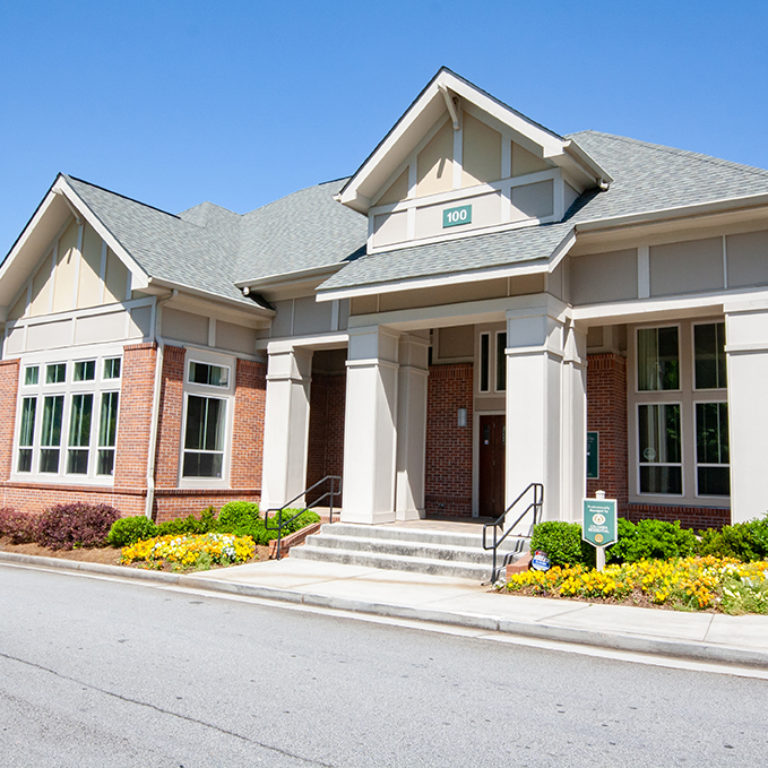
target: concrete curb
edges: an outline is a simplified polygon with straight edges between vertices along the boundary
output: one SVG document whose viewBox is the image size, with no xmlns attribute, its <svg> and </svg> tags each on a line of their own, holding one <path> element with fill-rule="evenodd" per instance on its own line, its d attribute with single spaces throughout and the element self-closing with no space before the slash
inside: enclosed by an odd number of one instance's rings
<svg viewBox="0 0 768 768">
<path fill-rule="evenodd" d="M 335 597 L 280 588 L 217 580 L 202 576 L 177 574 L 160 571 L 148 571 L 124 567 L 5 552 L 0 552 L 0 562 L 113 576 L 217 592 L 351 612 L 453 625 L 493 632 L 501 632 L 525 637 L 558 641 L 639 653 L 656 654 L 713 662 L 762 667 L 768 667 L 768 648 L 764 651 L 751 648 L 694 641 L 679 640 L 628 633 L 599 631 L 497 617 L 492 615 L 447 611 L 394 604 Z"/>
</svg>

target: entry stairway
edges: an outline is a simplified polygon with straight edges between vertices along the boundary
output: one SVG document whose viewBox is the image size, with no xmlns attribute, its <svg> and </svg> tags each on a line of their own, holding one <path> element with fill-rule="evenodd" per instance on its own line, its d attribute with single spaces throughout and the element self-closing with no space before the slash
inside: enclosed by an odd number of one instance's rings
<svg viewBox="0 0 768 768">
<path fill-rule="evenodd" d="M 340 563 L 486 581 L 490 579 L 492 568 L 492 552 L 482 549 L 482 525 L 464 524 L 461 531 L 444 529 L 435 520 L 435 525 L 428 527 L 418 527 L 410 524 L 364 525 L 344 523 L 325 524 L 318 533 L 308 536 L 304 545 L 292 548 L 290 558 L 328 561 Z M 500 564 L 507 553 L 520 555 L 528 542 L 510 536 L 499 549 L 498 559 Z M 489 542 L 493 535 L 489 532 Z"/>
</svg>

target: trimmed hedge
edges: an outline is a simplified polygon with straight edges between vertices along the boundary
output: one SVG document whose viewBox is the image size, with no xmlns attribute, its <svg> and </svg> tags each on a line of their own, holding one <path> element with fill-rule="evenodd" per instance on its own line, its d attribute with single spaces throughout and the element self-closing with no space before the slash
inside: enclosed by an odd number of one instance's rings
<svg viewBox="0 0 768 768">
<path fill-rule="evenodd" d="M 572 523 L 557 521 L 548 521 L 537 524 L 534 528 L 530 544 L 531 552 L 540 550 L 546 553 L 552 566 L 563 566 L 581 564 L 594 567 L 595 561 L 595 552 L 592 546 L 581 540 L 581 526 L 577 523 Z"/>
<path fill-rule="evenodd" d="M 698 543 L 695 535 L 691 530 L 681 528 L 679 521 L 672 522 L 650 519 L 644 519 L 635 524 L 624 518 L 618 518 L 618 542 L 607 550 L 606 557 L 607 562 L 637 562 L 641 560 L 656 559 L 666 560 L 672 558 L 692 556 L 697 553 Z"/>
<path fill-rule="evenodd" d="M 134 544 L 140 540 L 151 538 L 157 536 L 157 527 L 154 522 L 144 515 L 137 515 L 116 520 L 113 524 L 106 539 L 111 546 L 118 548 Z"/>
</svg>

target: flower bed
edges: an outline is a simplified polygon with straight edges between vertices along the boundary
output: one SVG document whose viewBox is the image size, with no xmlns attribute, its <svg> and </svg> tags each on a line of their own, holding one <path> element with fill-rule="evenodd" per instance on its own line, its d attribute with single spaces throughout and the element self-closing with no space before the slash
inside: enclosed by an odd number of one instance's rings
<svg viewBox="0 0 768 768">
<path fill-rule="evenodd" d="M 216 565 L 228 565 L 244 562 L 252 558 L 256 550 L 256 545 L 251 537 L 220 533 L 207 533 L 203 534 L 169 535 L 145 539 L 122 549 L 121 562 L 127 564 L 136 562 L 145 563 L 147 567 L 162 568 L 167 564 L 174 568 L 181 569 L 195 568 L 204 569 Z"/>
<path fill-rule="evenodd" d="M 681 610 L 715 610 L 733 614 L 750 613 L 768 613 L 768 561 L 744 563 L 734 559 L 706 556 L 661 560 L 642 560 L 637 562 L 609 565 L 601 572 L 580 565 L 572 567 L 554 567 L 547 571 L 531 570 L 513 575 L 501 589 L 525 594 L 589 599 L 640 605 L 666 606 Z"/>
</svg>

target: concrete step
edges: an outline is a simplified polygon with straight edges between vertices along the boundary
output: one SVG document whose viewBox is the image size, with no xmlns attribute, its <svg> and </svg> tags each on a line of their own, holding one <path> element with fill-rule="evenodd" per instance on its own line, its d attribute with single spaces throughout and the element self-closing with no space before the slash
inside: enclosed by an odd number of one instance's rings
<svg viewBox="0 0 768 768">
<path fill-rule="evenodd" d="M 336 535 L 332 528 L 330 532 L 317 533 L 307 537 L 307 543 L 320 548 L 352 550 L 363 552 L 373 552 L 384 555 L 415 557 L 443 561 L 458 561 L 491 566 L 493 553 L 482 549 L 479 540 L 474 542 L 472 546 L 459 546 L 442 543 L 433 543 L 420 540 L 414 541 L 403 539 L 367 538 L 356 536 Z"/>
<path fill-rule="evenodd" d="M 308 542 L 291 550 L 290 557 L 311 560 L 319 560 L 391 570 L 399 570 L 483 581 L 490 577 L 490 566 L 477 564 L 436 560 L 424 558 L 383 554 L 372 552 L 362 552 L 358 550 L 332 549 L 314 546 Z"/>
<path fill-rule="evenodd" d="M 397 540 L 442 545 L 453 547 L 482 547 L 482 526 L 477 525 L 477 531 L 468 533 L 417 528 L 408 526 L 386 525 L 381 526 L 344 523 L 335 523 L 331 525 L 323 525 L 320 533 L 331 533 L 336 536 L 357 537 L 367 539 L 376 539 Z M 514 542 L 510 536 L 502 545 L 501 549 L 510 550 L 514 549 Z M 488 531 L 488 542 L 492 541 L 492 531 Z"/>
<path fill-rule="evenodd" d="M 402 570 L 469 579 L 486 580 L 490 577 L 493 553 L 482 549 L 482 529 L 468 532 L 460 532 L 394 525 L 374 526 L 336 523 L 323 526 L 319 532 L 307 537 L 305 545 L 291 549 L 291 557 L 302 559 L 321 560 L 386 569 Z M 515 550 L 519 540 L 510 536 L 499 551 L 498 566 L 502 563 L 505 555 Z M 527 547 L 524 539 L 523 550 Z"/>
</svg>

